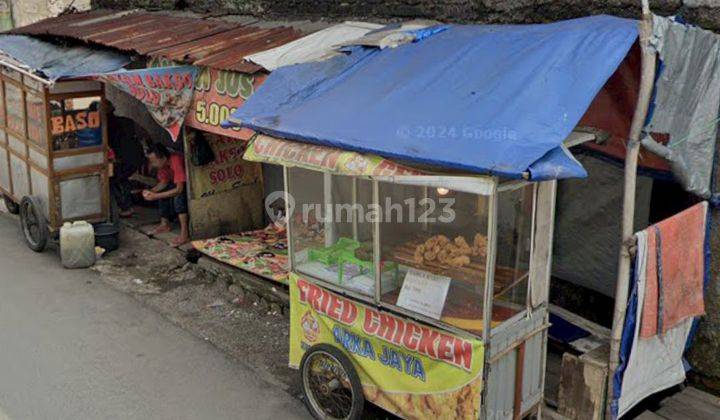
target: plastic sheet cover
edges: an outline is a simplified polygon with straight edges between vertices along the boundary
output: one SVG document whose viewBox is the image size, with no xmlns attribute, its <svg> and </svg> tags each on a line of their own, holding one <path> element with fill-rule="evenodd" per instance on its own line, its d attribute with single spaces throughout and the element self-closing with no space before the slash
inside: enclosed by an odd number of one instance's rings
<svg viewBox="0 0 720 420">
<path fill-rule="evenodd" d="M 627 309 L 627 315 L 624 327 L 621 348 L 621 365 L 613 380 L 615 398 L 612 402 L 613 419 L 616 419 L 625 414 L 646 397 L 679 384 L 685 380 L 685 370 L 682 357 L 692 325 L 692 319 L 686 319 L 663 335 L 645 339 L 640 337 L 640 321 L 644 302 L 647 297 L 645 293 L 646 285 L 646 265 L 648 249 L 646 232 L 640 232 L 636 234 L 638 242 L 638 248 L 633 280 L 633 286 Z"/>
<path fill-rule="evenodd" d="M 325 29 L 275 48 L 246 56 L 245 59 L 262 66 L 268 70 L 273 71 L 280 67 L 312 61 L 320 61 L 339 54 L 335 47 L 339 44 L 361 37 L 370 32 L 382 28 L 382 25 L 363 22 L 346 22 Z"/>
<path fill-rule="evenodd" d="M 587 180 L 567 180 L 558 183 L 556 211 L 552 258 L 552 275 L 573 284 L 588 288 L 607 296 L 614 297 L 617 274 L 617 260 L 620 250 L 621 227 L 618 218 L 622 211 L 624 172 L 622 168 L 601 159 L 586 155 L 579 155 L 578 159 L 590 174 Z M 645 228 L 649 222 L 651 195 L 653 182 L 651 178 L 639 176 L 637 181 L 636 206 L 634 224 L 638 230 Z"/>
<path fill-rule="evenodd" d="M 647 127 L 648 132 L 666 133 L 670 135 L 669 143 L 665 146 L 647 135 L 643 141 L 645 147 L 667 159 L 678 182 L 688 191 L 709 198 L 716 138 L 718 129 L 718 111 L 720 107 L 720 36 L 703 29 L 677 23 L 669 18 L 653 16 L 653 45 L 657 50 L 662 64 L 656 87 L 654 111 Z"/>
<path fill-rule="evenodd" d="M 561 145 L 574 128 L 596 95 L 624 58 L 637 38 L 637 21 L 607 16 L 594 16 L 549 24 L 527 25 L 450 25 L 447 29 L 413 43 L 386 49 L 350 47 L 345 55 L 323 61 L 284 67 L 273 72 L 257 93 L 226 122 L 226 126 L 241 125 L 272 136 L 324 145 L 442 167 L 520 179 L 526 171 L 535 180 L 586 176 L 585 170 Z"/>
<path fill-rule="evenodd" d="M 0 50 L 4 53 L 23 64 L 29 69 L 40 73 L 51 81 L 67 78 L 112 72 L 123 67 L 132 61 L 128 56 L 115 52 L 79 46 L 69 47 L 60 46 L 29 37 L 16 35 L 0 35 Z"/>
</svg>

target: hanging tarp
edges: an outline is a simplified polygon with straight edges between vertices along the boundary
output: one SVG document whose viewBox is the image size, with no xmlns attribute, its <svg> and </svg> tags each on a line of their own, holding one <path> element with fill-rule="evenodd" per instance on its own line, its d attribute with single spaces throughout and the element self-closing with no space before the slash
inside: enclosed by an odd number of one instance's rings
<svg viewBox="0 0 720 420">
<path fill-rule="evenodd" d="M 261 89 L 229 119 L 228 125 L 241 125 L 269 135 L 431 165 L 516 178 L 529 175 L 535 180 L 586 176 L 585 171 L 561 145 L 584 114 L 593 99 L 627 54 L 637 37 L 637 21 L 607 16 L 594 16 L 549 24 L 531 25 L 451 25 L 444 30 L 409 44 L 387 49 L 350 47 L 347 54 L 324 61 L 281 68 L 272 73 Z"/>
<path fill-rule="evenodd" d="M 382 176 L 421 175 L 421 172 L 377 156 L 361 154 L 338 149 L 293 142 L 262 135 L 258 135 L 248 147 L 244 155 L 244 160 L 281 165 L 291 167 L 297 167 L 343 175 L 360 176 Z"/>
<path fill-rule="evenodd" d="M 637 248 L 633 272 L 633 285 L 627 308 L 627 313 L 623 329 L 620 353 L 621 363 L 613 379 L 614 397 L 612 402 L 613 418 L 618 418 L 626 413 L 646 397 L 681 383 L 685 380 L 685 367 L 683 359 L 695 317 L 704 314 L 703 294 L 705 266 L 709 263 L 706 245 L 708 202 L 701 202 L 688 209 L 636 234 Z"/>
<path fill-rule="evenodd" d="M 646 266 L 643 261 L 647 260 L 647 232 L 641 232 L 636 235 L 638 240 L 638 248 L 636 269 L 633 288 L 628 306 L 627 318 L 623 333 L 622 363 L 619 375 L 614 378 L 614 399 L 612 403 L 613 418 L 616 419 L 623 415 L 648 396 L 682 383 L 685 379 L 685 370 L 682 359 L 686 344 L 692 325 L 692 319 L 688 319 L 673 328 L 664 335 L 646 339 L 640 337 L 640 321 L 643 304 L 647 297 L 645 293 L 646 283 Z"/>
<path fill-rule="evenodd" d="M 444 30 L 445 27 L 441 25 L 437 21 L 425 20 L 413 20 L 405 22 L 390 24 L 376 30 L 370 32 L 363 37 L 348 41 L 340 45 L 345 46 L 355 46 L 359 45 L 378 48 L 382 49 L 387 48 L 394 48 L 401 45 L 415 41 L 427 35 L 424 29 L 429 27 L 433 27 L 433 34 L 435 31 Z"/>
<path fill-rule="evenodd" d="M 193 66 L 177 66 L 173 67 L 152 68 L 103 74 L 97 76 L 97 78 L 118 88 L 134 97 L 144 104 L 155 121 L 169 132 L 173 141 L 177 140 L 181 128 L 192 102 L 197 68 Z"/>
<path fill-rule="evenodd" d="M 615 280 L 617 276 L 617 260 L 620 250 L 621 227 L 618 218 L 622 211 L 624 170 L 619 166 L 591 155 L 579 155 L 578 160 L 588 172 L 590 182 L 583 180 L 568 180 L 558 183 L 557 196 L 557 207 L 553 240 L 553 250 L 552 275 L 567 282 L 593 290 L 609 297 L 615 297 Z M 653 182 L 651 178 L 644 176 L 638 176 L 637 181 L 634 226 L 640 230 L 648 226 Z"/>
<path fill-rule="evenodd" d="M 652 43 L 662 62 L 661 71 L 657 80 L 652 117 L 645 131 L 653 133 L 669 133 L 669 141 L 665 146 L 652 133 L 642 140 L 645 147 L 667 159 L 678 182 L 688 191 L 703 197 L 709 197 L 718 128 L 718 111 L 720 107 L 720 36 L 700 28 L 678 23 L 669 18 L 654 16 Z"/>
<path fill-rule="evenodd" d="M 56 45 L 26 36 L 14 35 L 0 35 L 0 51 L 25 67 L 30 71 L 36 73 L 50 81 L 54 81 L 65 78 L 69 78 L 99 74 L 117 71 L 132 61 L 129 57 L 120 53 L 81 46 L 65 47 Z"/>
</svg>

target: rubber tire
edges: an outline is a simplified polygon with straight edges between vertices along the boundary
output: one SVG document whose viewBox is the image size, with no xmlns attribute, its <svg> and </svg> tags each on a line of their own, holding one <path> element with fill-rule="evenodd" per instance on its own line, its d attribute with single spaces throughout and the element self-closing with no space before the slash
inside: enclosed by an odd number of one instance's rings
<svg viewBox="0 0 720 420">
<path fill-rule="evenodd" d="M 20 214 L 22 230 L 25 241 L 30 249 L 36 252 L 43 252 L 46 248 L 49 238 L 49 230 L 45 216 L 41 214 L 39 201 L 33 197 L 27 196 L 22 199 L 20 206 Z M 26 226 L 27 222 L 26 217 L 27 212 L 33 212 L 38 225 L 38 238 L 30 238 L 30 235 Z"/>
<path fill-rule="evenodd" d="M 358 420 L 362 418 L 364 410 L 365 399 L 361 382 L 359 377 L 350 359 L 339 349 L 328 344 L 319 344 L 313 346 L 306 351 L 301 360 L 300 366 L 301 384 L 303 395 L 303 400 L 308 410 L 315 419 L 322 420 L 326 419 L 323 412 L 318 414 L 310 401 L 309 392 L 305 386 L 305 382 L 302 377 L 305 365 L 313 353 L 321 351 L 329 354 L 339 362 L 347 374 L 351 385 L 354 400 L 351 412 L 346 420 Z"/>
<path fill-rule="evenodd" d="M 3 199 L 6 207 L 9 213 L 15 215 L 19 214 L 20 208 L 20 206 L 7 196 L 3 194 Z"/>
</svg>

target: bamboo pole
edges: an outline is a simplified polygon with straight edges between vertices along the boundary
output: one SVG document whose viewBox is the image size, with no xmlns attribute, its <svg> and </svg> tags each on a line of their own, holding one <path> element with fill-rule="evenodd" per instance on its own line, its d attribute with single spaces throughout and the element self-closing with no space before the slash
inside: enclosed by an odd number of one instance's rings
<svg viewBox="0 0 720 420">
<path fill-rule="evenodd" d="M 622 241 L 618 265 L 618 276 L 615 295 L 615 303 L 612 332 L 610 345 L 609 366 L 607 390 L 607 418 L 612 418 L 611 406 L 613 398 L 613 377 L 619 365 L 619 353 L 623 327 L 625 320 L 630 278 L 631 258 L 630 248 L 634 235 L 635 196 L 636 192 L 637 166 L 640 144 L 640 138 L 647 115 L 655 78 L 656 56 L 650 45 L 650 39 L 652 35 L 652 15 L 650 11 L 648 0 L 642 0 L 642 19 L 639 24 L 639 38 L 642 56 L 641 61 L 641 78 L 637 104 L 632 121 L 625 161 L 625 172 L 622 223 Z"/>
</svg>

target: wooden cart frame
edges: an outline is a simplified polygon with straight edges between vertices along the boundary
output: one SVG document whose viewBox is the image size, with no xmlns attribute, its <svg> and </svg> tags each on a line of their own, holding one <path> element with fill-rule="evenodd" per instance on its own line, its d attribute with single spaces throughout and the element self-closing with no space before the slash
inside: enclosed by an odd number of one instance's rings
<svg viewBox="0 0 720 420">
<path fill-rule="evenodd" d="M 64 222 L 80 220 L 96 223 L 108 220 L 110 215 L 107 119 L 105 113 L 105 96 L 103 83 L 90 80 L 75 80 L 52 83 L 11 64 L 0 62 L 0 191 L 10 212 L 20 214 L 26 241 L 31 248 L 38 252 L 44 250 L 48 239 L 56 236 Z M 56 150 L 51 124 L 52 113 L 51 102 L 81 98 L 97 98 L 100 105 L 98 110 L 101 135 L 101 145 Z M 64 194 L 66 188 L 72 188 L 76 192 L 85 188 L 83 181 L 90 181 L 90 186 L 97 186 L 98 202 L 93 211 L 87 214 L 72 210 L 78 207 L 70 193 Z M 12 101 L 8 97 L 8 92 L 13 96 Z"/>
</svg>

